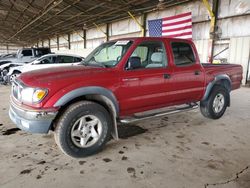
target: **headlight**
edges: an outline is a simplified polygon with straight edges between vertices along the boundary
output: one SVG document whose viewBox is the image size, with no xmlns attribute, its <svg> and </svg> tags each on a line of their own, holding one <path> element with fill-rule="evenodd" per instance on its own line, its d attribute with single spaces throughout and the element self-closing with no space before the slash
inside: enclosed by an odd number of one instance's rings
<svg viewBox="0 0 250 188">
<path fill-rule="evenodd" d="M 21 100 L 22 102 L 31 104 L 34 103 L 38 103 L 42 101 L 47 94 L 48 93 L 47 89 L 31 88 L 24 88 L 21 92 Z"/>
</svg>

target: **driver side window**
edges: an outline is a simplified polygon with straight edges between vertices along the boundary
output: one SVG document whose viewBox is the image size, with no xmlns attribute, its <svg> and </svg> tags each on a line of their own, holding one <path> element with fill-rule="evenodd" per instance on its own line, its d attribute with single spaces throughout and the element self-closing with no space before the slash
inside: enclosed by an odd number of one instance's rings
<svg viewBox="0 0 250 188">
<path fill-rule="evenodd" d="M 51 64 L 52 63 L 51 58 L 47 57 L 49 58 L 45 58 L 41 60 L 40 64 Z"/>
<path fill-rule="evenodd" d="M 149 68 L 157 68 L 166 67 L 167 65 L 167 60 L 166 51 L 164 45 L 161 41 L 146 41 L 148 42 L 143 42 L 136 47 L 136 48 L 130 57 L 126 68 L 128 70 L 133 69 L 144 68 L 148 69 Z"/>
<path fill-rule="evenodd" d="M 23 49 L 22 54 L 24 57 L 28 56 L 32 56 L 32 50 L 24 50 Z"/>
</svg>

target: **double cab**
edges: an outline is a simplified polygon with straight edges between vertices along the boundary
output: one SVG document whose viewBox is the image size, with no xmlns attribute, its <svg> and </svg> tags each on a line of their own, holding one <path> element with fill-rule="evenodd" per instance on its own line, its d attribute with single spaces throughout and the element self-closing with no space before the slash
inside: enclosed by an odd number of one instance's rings
<svg viewBox="0 0 250 188">
<path fill-rule="evenodd" d="M 118 122 L 125 123 L 153 118 L 172 113 L 179 112 L 199 107 L 202 114 L 207 118 L 216 119 L 220 118 L 230 104 L 230 92 L 240 87 L 242 78 L 242 69 L 241 65 L 227 64 L 214 65 L 210 64 L 201 64 L 194 44 L 191 40 L 149 37 L 112 40 L 102 44 L 90 53 L 80 65 L 69 67 L 61 67 L 39 70 L 21 74 L 13 83 L 11 97 L 9 115 L 13 122 L 22 130 L 34 133 L 47 133 L 54 130 L 55 140 L 60 149 L 66 154 L 72 157 L 84 157 L 100 151 L 111 137 L 118 139 L 119 135 L 117 130 Z"/>
</svg>

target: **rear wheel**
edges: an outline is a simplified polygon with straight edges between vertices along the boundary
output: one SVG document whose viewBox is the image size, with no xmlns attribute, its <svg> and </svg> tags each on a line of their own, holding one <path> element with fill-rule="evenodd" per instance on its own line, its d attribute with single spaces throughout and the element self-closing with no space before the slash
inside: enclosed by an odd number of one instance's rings
<svg viewBox="0 0 250 188">
<path fill-rule="evenodd" d="M 55 139 L 57 144 L 62 151 L 69 156 L 77 158 L 86 156 L 91 155 L 100 151 L 109 139 L 111 134 L 111 123 L 112 123 L 110 115 L 104 107 L 96 103 L 88 101 L 81 101 L 73 104 L 68 107 L 65 112 L 61 115 L 56 124 L 55 135 Z"/>
<path fill-rule="evenodd" d="M 201 101 L 200 106 L 201 113 L 206 117 L 212 119 L 218 119 L 223 116 L 229 103 L 229 95 L 228 91 L 225 87 L 217 85 L 215 85 L 212 90 L 207 100 L 205 101 Z"/>
</svg>

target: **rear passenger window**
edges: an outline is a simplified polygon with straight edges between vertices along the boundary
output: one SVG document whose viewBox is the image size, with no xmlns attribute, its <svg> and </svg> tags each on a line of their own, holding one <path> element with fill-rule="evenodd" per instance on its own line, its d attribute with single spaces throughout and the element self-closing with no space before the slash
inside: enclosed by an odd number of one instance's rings
<svg viewBox="0 0 250 188">
<path fill-rule="evenodd" d="M 74 61 L 73 62 L 73 57 L 71 56 L 58 56 L 58 63 L 73 63 Z"/>
<path fill-rule="evenodd" d="M 174 57 L 174 62 L 176 66 L 188 66 L 196 63 L 195 58 L 192 48 L 188 43 L 178 42 L 173 42 L 172 45 L 172 49 Z"/>
</svg>

